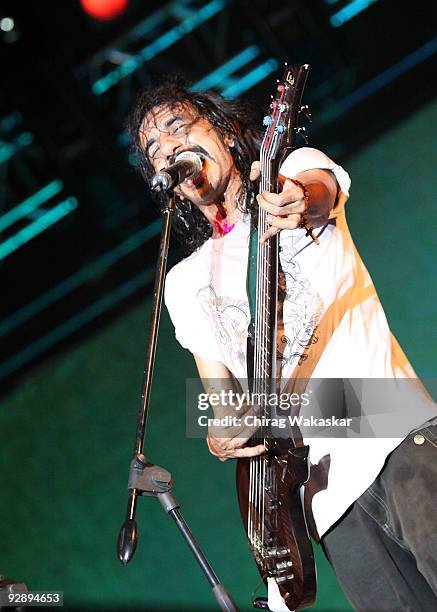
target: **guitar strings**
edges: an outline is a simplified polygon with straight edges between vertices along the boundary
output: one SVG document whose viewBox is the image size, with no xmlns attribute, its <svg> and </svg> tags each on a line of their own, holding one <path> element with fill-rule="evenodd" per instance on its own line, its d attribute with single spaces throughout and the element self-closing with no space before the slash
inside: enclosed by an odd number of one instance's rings
<svg viewBox="0 0 437 612">
<path fill-rule="evenodd" d="M 249 505 L 250 527 L 250 541 L 255 548 L 258 548 L 255 534 L 256 530 L 255 525 L 257 508 L 256 505 L 256 469 L 259 458 L 255 457 L 250 459 L 250 501 Z M 254 391 L 259 392 L 260 363 L 260 354 L 261 350 L 260 339 L 261 341 L 259 308 L 257 307 L 256 313 L 255 330 L 256 345 L 254 371 Z M 261 163 L 265 166 L 265 144 L 266 136 L 265 134 L 261 148 Z M 257 278 L 256 294 L 256 303 L 259 307 L 261 296 L 260 294 L 261 288 Z M 258 244 L 257 255 L 257 261 L 258 279 L 260 269 L 261 249 Z M 258 235 L 260 235 L 262 228 L 262 219 L 260 211 L 258 214 Z M 261 188 L 263 188 L 263 173 L 261 176 Z"/>
<path fill-rule="evenodd" d="M 271 246 L 269 241 L 258 246 L 257 259 L 257 267 L 258 271 L 262 268 L 262 283 L 257 282 L 257 297 L 256 304 L 262 308 L 257 308 L 255 326 L 256 348 L 254 359 L 254 391 L 259 394 L 258 397 L 267 397 L 268 359 L 271 340 L 268 334 L 268 325 L 267 318 L 270 314 L 269 304 L 270 298 L 269 287 L 270 283 L 269 266 Z M 264 556 L 265 532 L 265 500 L 267 472 L 266 467 L 266 456 L 251 457 L 249 475 L 249 496 L 248 529 L 249 540 L 254 548 Z M 261 191 L 270 190 L 271 170 L 268 159 L 276 139 L 276 132 L 270 143 L 268 149 L 264 148 L 268 132 L 266 132 L 261 148 L 261 160 L 264 171 L 261 176 Z M 260 207 L 258 217 L 258 229 L 259 235 L 264 234 L 268 228 L 266 211 Z M 267 443 L 264 423 L 261 427 L 263 442 Z M 263 405 L 263 415 L 266 416 L 266 406 Z"/>
<path fill-rule="evenodd" d="M 266 312 L 266 302 L 268 298 L 268 286 L 269 276 L 268 263 L 269 259 L 267 253 L 270 249 L 270 241 L 263 243 L 263 259 L 264 263 L 263 278 L 263 328 L 263 340 L 262 344 L 264 353 L 263 358 L 264 365 L 267 366 L 267 348 L 266 344 L 269 340 L 268 335 L 268 328 Z M 261 516 L 262 520 L 261 537 L 261 552 L 264 553 L 265 517 L 265 462 L 264 458 L 259 458 L 263 465 L 263 478 L 259 485 L 262 489 L 262 509 Z M 270 182 L 270 165 L 268 162 L 268 157 L 266 152 L 265 166 L 266 171 L 264 190 L 269 190 Z M 264 371 L 261 379 L 263 388 L 262 391 L 264 394 L 268 372 Z M 267 228 L 266 215 L 266 211 L 263 210 L 263 226 L 262 231 L 265 232 Z M 263 442 L 266 443 L 264 427 L 263 428 Z M 264 413 L 266 409 L 264 405 Z"/>
</svg>

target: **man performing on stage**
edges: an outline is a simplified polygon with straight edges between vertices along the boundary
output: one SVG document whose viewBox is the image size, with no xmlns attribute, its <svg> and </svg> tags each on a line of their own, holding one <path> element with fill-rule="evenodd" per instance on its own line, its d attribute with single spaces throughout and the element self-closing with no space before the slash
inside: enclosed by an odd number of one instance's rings
<svg viewBox="0 0 437 612">
<path fill-rule="evenodd" d="M 280 167 L 283 184 L 281 193 L 257 192 L 260 135 L 247 109 L 240 102 L 225 100 L 214 92 L 195 93 L 174 79 L 143 92 L 132 115 L 131 130 L 143 174 L 149 183 L 154 174 L 173 163 L 179 153 L 191 150 L 204 160 L 201 175 L 192 181 L 185 181 L 175 189 L 176 204 L 175 227 L 190 255 L 175 266 L 167 275 L 165 300 L 180 344 L 192 352 L 202 380 L 226 379 L 232 389 L 236 381 L 247 378 L 246 345 L 250 314 L 246 286 L 250 225 L 259 205 L 268 212 L 270 228 L 262 240 L 280 232 L 280 258 L 286 286 L 282 312 L 284 328 L 283 377 L 290 379 L 415 379 L 415 374 L 390 330 L 374 287 L 368 273 L 355 248 L 346 223 L 344 205 L 349 195 L 350 179 L 346 172 L 320 151 L 307 147 L 295 150 Z M 437 517 L 431 497 L 437 485 L 437 429 L 434 406 L 420 386 L 401 436 L 351 439 L 328 438 L 311 441 L 311 464 L 322 466 L 329 456 L 327 487 L 313 496 L 312 513 L 320 540 L 344 590 L 355 609 L 375 612 L 400 610 L 429 611 L 437 608 Z M 221 460 L 263 454 L 264 446 L 245 446 L 250 433 L 231 429 L 226 436 L 207 436 L 208 450 Z M 314 230 L 320 244 L 316 244 L 300 226 L 303 218 Z"/>
</svg>

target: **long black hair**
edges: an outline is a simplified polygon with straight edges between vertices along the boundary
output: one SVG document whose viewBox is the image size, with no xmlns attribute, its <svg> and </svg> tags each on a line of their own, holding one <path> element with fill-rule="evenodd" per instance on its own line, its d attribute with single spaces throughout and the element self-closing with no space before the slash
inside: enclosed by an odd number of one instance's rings
<svg viewBox="0 0 437 612">
<path fill-rule="evenodd" d="M 196 115 L 207 119 L 222 137 L 229 136 L 234 142 L 231 152 L 236 168 L 240 175 L 245 193 L 245 210 L 253 214 L 256 207 L 256 201 L 253 196 L 255 187 L 249 178 L 250 168 L 253 161 L 258 159 L 261 134 L 254 126 L 256 125 L 252 109 L 241 101 L 225 99 L 213 91 L 196 92 L 191 90 L 187 81 L 179 76 L 171 76 L 145 89 L 138 98 L 130 118 L 128 127 L 135 156 L 141 173 L 149 185 L 155 172 L 149 158 L 142 145 L 141 138 L 141 128 L 146 115 L 159 107 L 174 107 L 186 103 L 194 110 Z M 202 245 L 212 233 L 212 226 L 196 206 L 176 196 L 173 229 L 185 248 L 187 255 Z M 161 205 L 166 203 L 167 196 L 159 194 L 157 198 Z"/>
</svg>

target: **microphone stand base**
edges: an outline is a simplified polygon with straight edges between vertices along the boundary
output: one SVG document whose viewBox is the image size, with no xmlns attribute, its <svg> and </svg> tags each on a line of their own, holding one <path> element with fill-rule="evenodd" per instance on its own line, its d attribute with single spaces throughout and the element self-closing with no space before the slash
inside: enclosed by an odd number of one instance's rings
<svg viewBox="0 0 437 612">
<path fill-rule="evenodd" d="M 238 609 L 230 594 L 220 581 L 204 554 L 182 515 L 180 511 L 180 505 L 171 491 L 172 483 L 172 476 L 167 470 L 148 461 L 143 454 L 136 454 L 132 460 L 129 478 L 129 489 L 138 495 L 156 497 L 159 501 L 164 511 L 173 519 L 181 534 L 195 558 L 211 587 L 219 608 L 223 612 L 238 612 Z M 121 561 L 126 564 L 130 559 L 135 551 L 138 536 L 138 532 L 135 520 L 133 518 L 125 522 L 120 533 L 118 556 Z"/>
</svg>

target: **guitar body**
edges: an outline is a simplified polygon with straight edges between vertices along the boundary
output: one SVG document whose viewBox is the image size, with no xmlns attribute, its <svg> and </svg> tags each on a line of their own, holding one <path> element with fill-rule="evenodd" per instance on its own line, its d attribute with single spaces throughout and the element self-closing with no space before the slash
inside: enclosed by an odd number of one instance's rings
<svg viewBox="0 0 437 612">
<path fill-rule="evenodd" d="M 290 448 L 288 452 L 274 456 L 264 456 L 253 459 L 239 459 L 237 465 L 237 492 L 243 524 L 247 527 L 250 512 L 261 519 L 263 512 L 256 509 L 250 501 L 250 476 L 251 462 L 259 461 L 259 471 L 268 470 L 271 474 L 270 479 L 271 485 L 266 489 L 263 501 L 264 513 L 263 521 L 264 541 L 262 546 L 258 547 L 251 542 L 250 534 L 246 530 L 251 550 L 262 578 L 266 582 L 268 577 L 275 578 L 282 596 L 287 606 L 291 610 L 306 608 L 314 604 L 316 593 L 316 577 L 312 545 L 309 539 L 301 497 L 301 488 L 308 478 L 308 446 Z"/>
<path fill-rule="evenodd" d="M 251 551 L 263 580 L 274 579 L 280 594 L 289 610 L 293 611 L 311 606 L 316 596 L 316 576 L 313 552 L 304 515 L 302 488 L 309 477 L 309 447 L 294 441 L 302 439 L 290 430 L 287 435 L 261 426 L 251 444 L 264 444 L 267 450 L 263 455 L 246 459 L 239 459 L 237 463 L 237 488 L 240 510 Z M 248 370 L 251 379 L 251 392 L 257 394 L 259 398 L 280 392 L 280 374 L 278 370 L 277 343 L 278 280 L 279 268 L 279 240 L 277 234 L 266 242 L 257 244 L 257 258 L 251 258 L 250 274 L 253 275 L 256 260 L 256 299 L 250 296 L 250 302 L 254 304 L 248 352 Z M 295 136 L 301 130 L 297 126 L 301 100 L 309 65 L 286 68 L 270 107 L 272 113 L 264 119 L 266 130 L 260 152 L 261 174 L 260 190 L 277 192 L 279 187 L 279 169 L 281 160 L 294 149 Z M 273 419 L 278 416 L 277 407 L 269 403 L 260 406 L 263 416 Z M 266 212 L 260 208 L 258 218 L 258 235 L 263 234 L 268 227 Z M 267 600 L 259 598 L 254 603 L 254 607 L 268 609 Z"/>
</svg>

